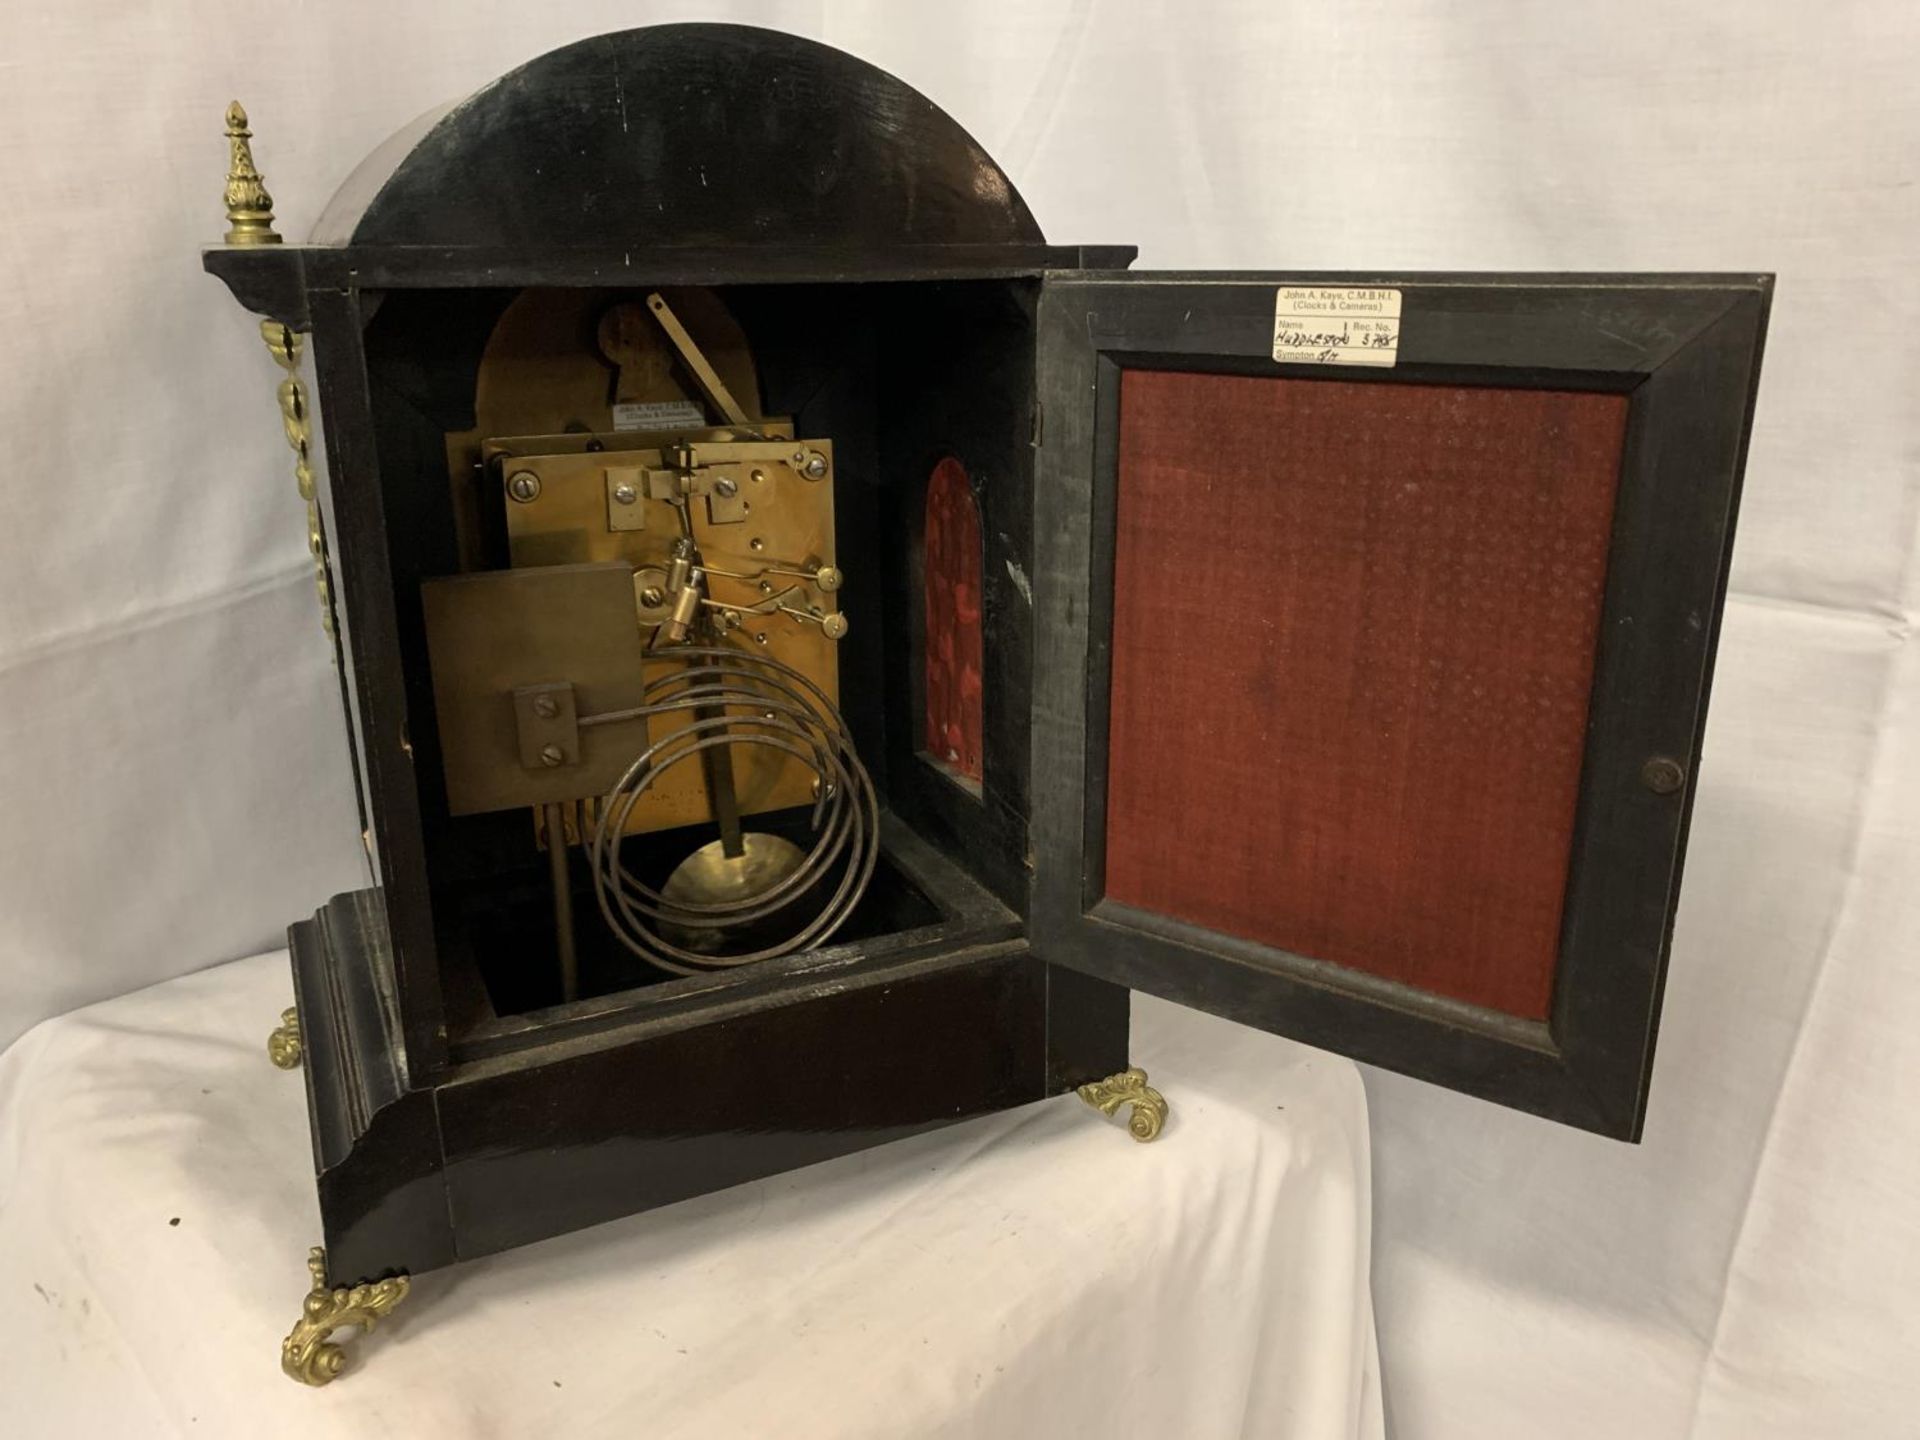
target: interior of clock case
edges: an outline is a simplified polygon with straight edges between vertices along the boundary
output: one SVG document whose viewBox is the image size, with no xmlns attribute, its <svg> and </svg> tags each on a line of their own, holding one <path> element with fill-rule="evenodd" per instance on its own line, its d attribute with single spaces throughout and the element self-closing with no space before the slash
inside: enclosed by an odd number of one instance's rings
<svg viewBox="0 0 1920 1440">
<path fill-rule="evenodd" d="M 454 1042 L 604 1007 L 1015 934 L 1026 902 L 1034 281 L 607 290 L 414 290 L 383 295 L 364 337 L 434 932 Z M 577 728 L 554 741 L 560 760 L 541 770 L 556 697 Z M 696 555 L 692 578 L 670 573 L 680 540 Z M 547 844 L 556 824 L 566 838 L 564 879 Z M 670 639 L 677 595 L 693 621 Z M 720 791 L 710 768 L 714 750 L 729 755 Z"/>
</svg>

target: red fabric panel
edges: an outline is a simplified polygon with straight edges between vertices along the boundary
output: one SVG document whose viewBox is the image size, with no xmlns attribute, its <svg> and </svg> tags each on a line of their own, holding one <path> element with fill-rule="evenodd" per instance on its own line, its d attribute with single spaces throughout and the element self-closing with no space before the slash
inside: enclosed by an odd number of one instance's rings
<svg viewBox="0 0 1920 1440">
<path fill-rule="evenodd" d="M 923 564 L 925 595 L 926 752 L 959 775 L 978 783 L 982 778 L 983 693 L 982 582 L 983 551 L 979 512 L 963 465 L 949 457 L 936 465 L 927 487 L 924 517 Z"/>
<path fill-rule="evenodd" d="M 1550 1004 L 1625 416 L 1625 396 L 1473 387 L 1258 378 L 1131 370 L 1122 374 L 1105 893 L 1125 904 L 1516 1015 L 1544 1019 Z"/>
</svg>

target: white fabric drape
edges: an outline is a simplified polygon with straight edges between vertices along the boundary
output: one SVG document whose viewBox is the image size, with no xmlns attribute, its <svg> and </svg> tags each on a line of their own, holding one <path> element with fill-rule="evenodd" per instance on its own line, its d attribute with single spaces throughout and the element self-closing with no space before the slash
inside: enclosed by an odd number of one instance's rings
<svg viewBox="0 0 1920 1440">
<path fill-rule="evenodd" d="M 1151 1148 L 1066 1096 L 419 1278 L 405 1303 L 369 1338 L 340 1337 L 354 1368 L 323 1392 L 303 1392 L 278 1372 L 276 1344 L 300 1313 L 306 1248 L 317 1236 L 300 1077 L 270 1069 L 260 1029 L 288 987 L 283 954 L 207 969 L 49 1022 L 0 1059 L 0 1295 L 0 1369 L 9 1435 L 57 1440 L 168 1435 L 356 1440 L 372 1431 L 412 1437 L 786 1437 L 790 1440 L 1002 1440 L 1009 1436 L 1179 1437 L 1183 1440 L 1384 1440 L 1367 1273 L 1369 1200 L 1366 1097 L 1351 1063 L 1151 1000 L 1136 1015 L 1135 1055 L 1148 1067 L 1179 1078 L 1167 1127 Z"/>
<path fill-rule="evenodd" d="M 1920 1410 L 1918 1226 L 1920 934 L 1910 893 L 1920 862 L 1914 554 L 1920 490 L 1914 238 L 1920 231 L 1920 9 L 1897 0 L 1741 4 L 1246 0 L 855 3 L 246 4 L 19 0 L 1 12 L 0 431 L 8 443 L 0 555 L 0 1040 L 68 1007 L 274 943 L 279 926 L 358 877 L 358 842 L 328 663 L 309 601 L 301 518 L 255 327 L 198 268 L 194 247 L 220 231 L 221 107 L 246 100 L 286 233 L 299 236 L 352 163 L 397 125 L 555 43 L 663 18 L 728 18 L 781 26 L 848 48 L 899 74 L 953 112 L 1008 169 L 1054 240 L 1139 242 L 1148 267 L 1776 270 L 1779 281 L 1646 1145 L 1623 1148 L 1370 1073 L 1377 1139 L 1376 1289 L 1389 1413 L 1399 1437 L 1624 1436 L 1661 1440 L 1909 1435 Z"/>
</svg>

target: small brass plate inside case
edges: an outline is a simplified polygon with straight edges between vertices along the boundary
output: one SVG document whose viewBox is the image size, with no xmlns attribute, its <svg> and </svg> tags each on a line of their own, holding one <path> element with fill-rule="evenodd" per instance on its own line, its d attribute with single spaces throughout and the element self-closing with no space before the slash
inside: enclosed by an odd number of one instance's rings
<svg viewBox="0 0 1920 1440">
<path fill-rule="evenodd" d="M 644 498 L 648 492 L 648 471 L 640 465 L 622 466 L 608 465 L 604 471 L 608 528 L 610 532 L 624 532 L 644 529 L 649 507 Z"/>
<path fill-rule="evenodd" d="M 421 589 L 450 813 L 462 815 L 585 798 L 606 793 L 647 743 L 646 725 L 639 720 L 578 729 L 577 757 L 535 767 L 539 748 L 524 754 L 519 708 L 529 706 L 542 687 L 570 682 L 572 698 L 562 706 L 566 719 L 638 706 L 645 683 L 643 637 L 635 619 L 631 566 L 613 563 L 547 566 L 472 574 L 425 581 Z"/>
<path fill-rule="evenodd" d="M 517 687 L 513 694 L 521 764 L 527 770 L 579 764 L 579 732 L 572 682 L 549 682 L 541 684 Z"/>
</svg>

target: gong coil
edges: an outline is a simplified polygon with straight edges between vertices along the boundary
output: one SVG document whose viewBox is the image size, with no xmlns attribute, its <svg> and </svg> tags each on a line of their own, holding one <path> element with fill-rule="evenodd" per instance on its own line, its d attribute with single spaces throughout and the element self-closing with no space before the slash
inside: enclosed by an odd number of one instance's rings
<svg viewBox="0 0 1920 1440">
<path fill-rule="evenodd" d="M 685 723 L 646 746 L 602 800 L 588 850 L 596 899 L 609 929 L 628 950 L 655 966 L 686 976 L 737 966 L 818 946 L 840 929 L 867 889 L 878 858 L 878 811 L 875 790 L 836 706 L 810 678 L 780 661 L 726 646 L 688 645 L 670 651 L 686 665 L 664 672 L 647 685 L 640 705 L 616 718 L 684 717 Z M 760 832 L 744 834 L 729 886 L 674 885 L 682 872 L 655 890 L 622 863 L 622 843 L 633 811 L 672 768 L 723 747 L 768 747 L 793 757 L 813 773 L 812 844 L 806 851 Z M 698 947 L 752 926 L 761 929 L 795 907 L 800 913 L 789 936 L 740 953 L 714 954 Z M 717 841 L 682 866 L 721 867 Z M 803 904 L 831 883 L 823 904 L 809 913 Z"/>
</svg>

